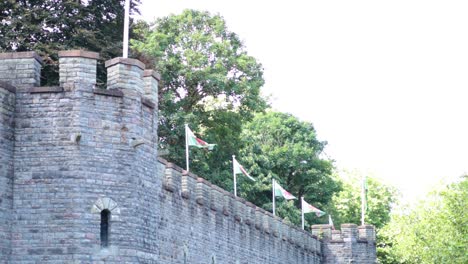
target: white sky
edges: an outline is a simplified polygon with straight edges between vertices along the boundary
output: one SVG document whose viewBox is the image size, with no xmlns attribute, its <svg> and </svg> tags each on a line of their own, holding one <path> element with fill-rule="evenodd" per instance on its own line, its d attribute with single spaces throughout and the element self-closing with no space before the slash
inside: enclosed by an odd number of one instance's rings
<svg viewBox="0 0 468 264">
<path fill-rule="evenodd" d="M 365 0 L 325 1 L 195 0 L 143 0 L 142 15 L 147 20 L 190 8 L 218 13 L 224 17 L 230 30 L 237 33 L 243 40 L 250 54 L 264 65 L 266 83 L 263 89 L 264 93 L 272 95 L 273 107 L 278 110 L 291 113 L 304 120 L 312 122 L 319 135 L 319 139 L 328 141 L 327 154 L 335 160 L 338 167 L 368 171 L 398 187 L 407 199 L 412 200 L 443 179 L 453 180 L 468 170 L 468 1 L 395 0 L 389 1 Z"/>
</svg>

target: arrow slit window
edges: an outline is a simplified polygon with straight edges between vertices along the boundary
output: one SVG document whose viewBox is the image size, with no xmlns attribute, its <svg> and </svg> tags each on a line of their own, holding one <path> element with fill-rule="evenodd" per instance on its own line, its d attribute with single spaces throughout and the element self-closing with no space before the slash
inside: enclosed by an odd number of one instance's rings
<svg viewBox="0 0 468 264">
<path fill-rule="evenodd" d="M 107 248 L 109 245 L 109 231 L 110 225 L 109 225 L 111 214 L 111 212 L 107 209 L 105 209 L 101 211 L 101 227 L 100 231 L 101 247 L 103 248 Z"/>
</svg>

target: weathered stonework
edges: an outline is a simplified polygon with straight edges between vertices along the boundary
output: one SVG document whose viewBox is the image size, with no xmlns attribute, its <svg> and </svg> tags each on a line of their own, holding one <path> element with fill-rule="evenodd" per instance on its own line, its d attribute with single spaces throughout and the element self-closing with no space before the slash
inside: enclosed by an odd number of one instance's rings
<svg viewBox="0 0 468 264">
<path fill-rule="evenodd" d="M 33 52 L 0 54 L 0 263 L 212 263 L 291 263 L 375 263 L 375 236 L 373 226 L 343 225 L 341 233 L 332 232 L 329 227 L 315 226 L 312 234 L 291 226 L 268 212 L 211 184 L 207 181 L 157 157 L 158 91 L 159 75 L 136 60 L 119 58 L 108 61 L 108 90 L 95 89 L 97 53 L 84 51 L 65 51 L 59 53 L 60 73 L 60 87 L 39 87 L 41 59 Z M 101 247 L 101 213 L 104 209 L 110 212 L 109 247 Z"/>
</svg>

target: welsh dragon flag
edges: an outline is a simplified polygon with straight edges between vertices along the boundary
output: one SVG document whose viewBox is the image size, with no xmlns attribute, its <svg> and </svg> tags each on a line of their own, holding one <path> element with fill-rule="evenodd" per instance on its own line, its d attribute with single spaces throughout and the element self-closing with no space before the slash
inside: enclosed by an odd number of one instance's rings
<svg viewBox="0 0 468 264">
<path fill-rule="evenodd" d="M 216 144 L 210 144 L 206 142 L 201 139 L 197 138 L 187 125 L 186 128 L 186 137 L 188 146 L 194 146 L 198 148 L 206 148 L 209 150 L 213 150 L 213 149 Z"/>
<path fill-rule="evenodd" d="M 244 175 L 253 181 L 255 181 L 255 179 L 250 176 L 248 172 L 244 169 L 242 165 L 241 166 L 233 156 L 233 166 L 234 174 L 242 174 Z"/>
<path fill-rule="evenodd" d="M 274 180 L 273 185 L 274 195 L 277 196 L 285 198 L 287 200 L 293 199 L 297 199 L 297 198 L 284 189 Z"/>
<path fill-rule="evenodd" d="M 321 217 L 322 216 L 326 213 L 313 206 L 309 204 L 304 200 L 302 198 L 302 207 L 303 213 L 311 213 L 311 212 L 315 213 L 317 217 Z"/>
</svg>

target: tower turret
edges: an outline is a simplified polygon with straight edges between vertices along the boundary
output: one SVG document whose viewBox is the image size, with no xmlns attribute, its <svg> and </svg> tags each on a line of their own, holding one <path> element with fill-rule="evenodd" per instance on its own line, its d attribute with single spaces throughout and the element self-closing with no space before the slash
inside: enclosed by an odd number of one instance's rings
<svg viewBox="0 0 468 264">
<path fill-rule="evenodd" d="M 108 62 L 109 90 L 95 89 L 97 53 L 79 50 L 59 52 L 60 87 L 39 87 L 41 59 L 33 52 L 0 54 L 0 99 L 1 104 L 0 147 L 2 161 L 0 179 L 2 194 L 0 205 L 0 236 L 0 250 L 2 257 L 8 255 L 13 263 L 28 261 L 38 262 L 57 261 L 61 262 L 112 261 L 120 263 L 128 261 L 137 263 L 141 252 L 151 244 L 146 227 L 149 212 L 155 210 L 156 187 L 162 185 L 156 176 L 157 136 L 157 74 L 152 72 L 144 76 L 144 65 L 137 60 L 117 58 Z"/>
</svg>

